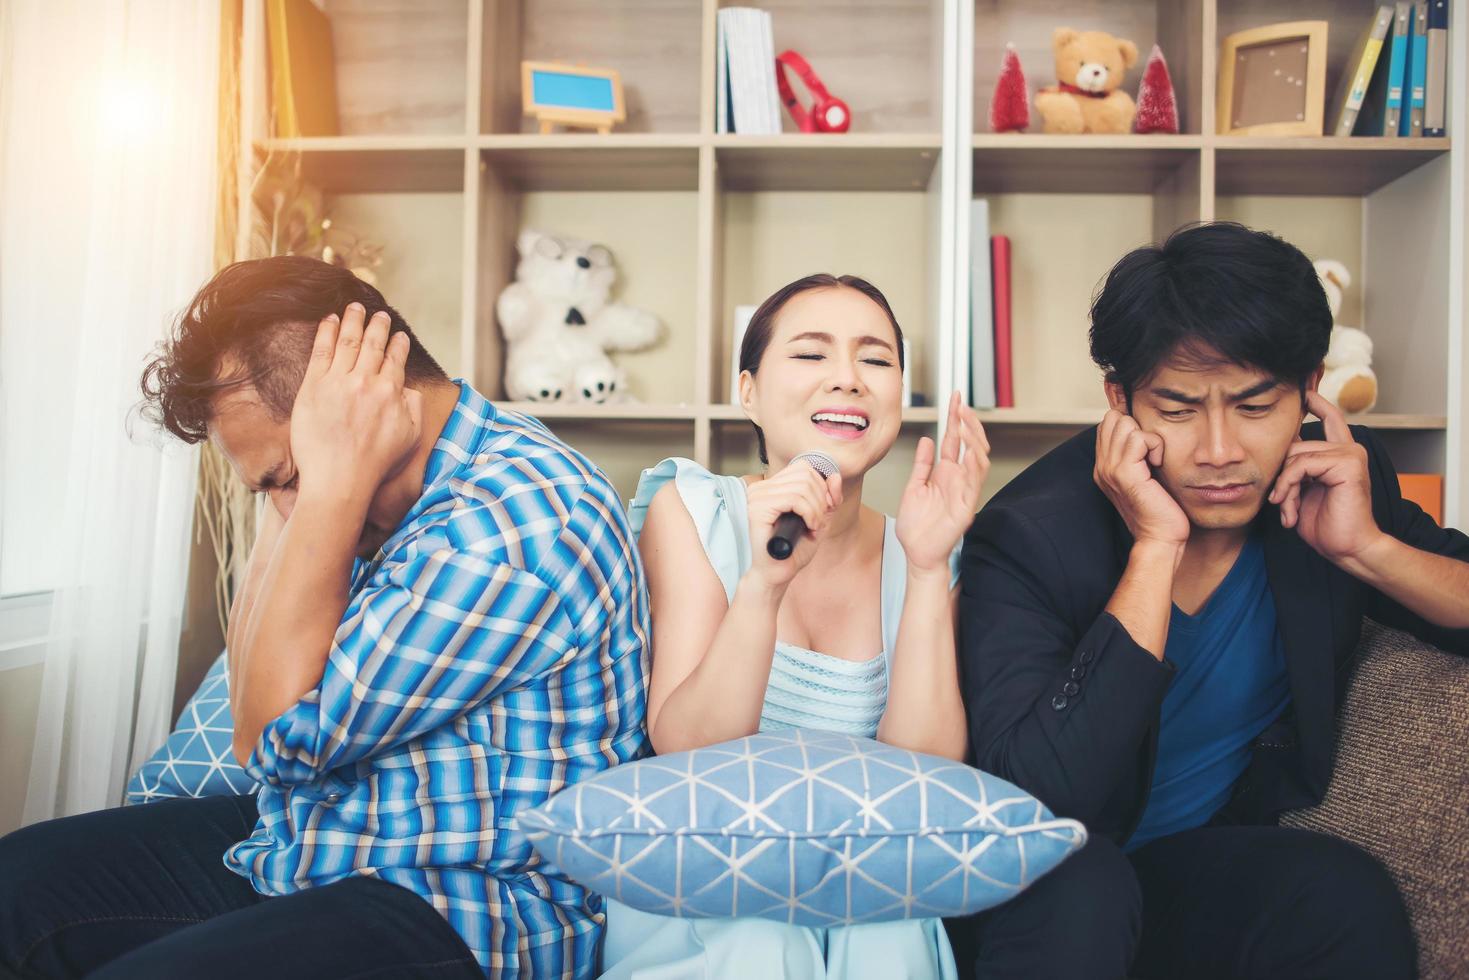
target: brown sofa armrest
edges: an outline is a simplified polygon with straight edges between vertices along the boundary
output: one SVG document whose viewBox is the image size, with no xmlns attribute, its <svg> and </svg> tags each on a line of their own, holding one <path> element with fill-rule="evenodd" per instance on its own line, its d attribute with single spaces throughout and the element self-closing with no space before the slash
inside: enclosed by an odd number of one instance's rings
<svg viewBox="0 0 1469 980">
<path fill-rule="evenodd" d="M 1449 655 L 1406 634 L 1367 621 L 1347 695 L 1338 717 L 1339 738 L 1332 782 L 1320 805 L 1283 814 L 1281 824 L 1328 833 L 1355 843 L 1383 861 L 1404 896 L 1418 942 L 1420 971 L 1424 979 L 1469 977 L 1469 660 Z"/>
</svg>

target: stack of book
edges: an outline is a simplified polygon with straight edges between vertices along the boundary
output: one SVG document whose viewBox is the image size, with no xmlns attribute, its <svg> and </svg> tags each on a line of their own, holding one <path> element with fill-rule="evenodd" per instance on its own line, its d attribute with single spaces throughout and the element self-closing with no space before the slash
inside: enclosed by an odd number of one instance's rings
<svg viewBox="0 0 1469 980">
<path fill-rule="evenodd" d="M 977 408 L 1014 408 L 1014 398 L 1011 347 L 1011 303 L 1010 242 L 1007 236 L 990 234 L 988 200 L 976 199 L 971 204 L 972 243 L 971 248 L 971 290 L 969 306 L 969 341 L 967 357 L 960 356 L 959 363 L 969 363 L 971 405 Z"/>
<path fill-rule="evenodd" d="M 775 79 L 775 57 L 771 16 L 768 11 L 745 7 L 729 7 L 718 10 L 716 52 L 716 132 L 767 135 L 778 135 L 781 131 L 782 123 Z"/>
<path fill-rule="evenodd" d="M 1448 0 L 1381 4 L 1355 45 L 1335 97 L 1327 134 L 1391 137 L 1446 136 L 1446 101 L 1448 66 Z"/>
</svg>

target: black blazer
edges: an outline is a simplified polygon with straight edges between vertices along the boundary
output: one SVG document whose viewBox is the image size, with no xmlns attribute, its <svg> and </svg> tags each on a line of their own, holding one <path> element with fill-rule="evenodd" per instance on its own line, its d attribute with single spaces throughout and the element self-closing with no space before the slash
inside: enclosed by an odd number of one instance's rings
<svg viewBox="0 0 1469 980">
<path fill-rule="evenodd" d="M 1135 830 L 1148 798 L 1157 746 L 1159 711 L 1174 668 L 1139 647 L 1116 619 L 1104 611 L 1126 565 L 1132 540 L 1124 522 L 1092 480 L 1096 432 L 1092 427 L 1048 453 L 1000 491 L 980 512 L 966 536 L 962 560 L 960 627 L 961 670 L 974 764 L 1031 791 L 1057 814 L 1082 820 L 1093 830 L 1123 843 Z M 1288 667 L 1292 700 L 1286 715 L 1257 738 L 1251 763 L 1219 820 L 1272 824 L 1279 811 L 1319 802 L 1329 781 L 1334 751 L 1334 715 L 1365 615 L 1461 655 L 1469 655 L 1469 630 L 1442 630 L 1333 566 L 1279 522 L 1278 509 L 1268 503 L 1260 515 L 1268 575 Z M 1402 499 L 1392 463 L 1369 429 L 1353 426 L 1353 436 L 1368 449 L 1374 519 L 1383 530 L 1420 549 L 1469 561 L 1469 536 L 1439 527 L 1414 504 Z M 1303 439 L 1322 438 L 1319 422 L 1303 429 Z"/>
</svg>

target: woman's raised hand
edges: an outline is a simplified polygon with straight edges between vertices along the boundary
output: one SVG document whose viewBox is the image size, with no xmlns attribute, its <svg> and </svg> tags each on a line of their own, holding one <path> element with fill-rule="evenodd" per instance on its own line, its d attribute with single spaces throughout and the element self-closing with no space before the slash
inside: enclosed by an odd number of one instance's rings
<svg viewBox="0 0 1469 980">
<path fill-rule="evenodd" d="M 768 588 L 783 588 L 810 562 L 816 551 L 820 540 L 842 498 L 841 475 L 837 474 L 824 478 L 806 461 L 797 459 L 780 471 L 750 486 L 747 491 L 747 502 L 752 558 L 749 574 L 757 576 Z M 791 555 L 782 561 L 768 555 L 767 546 L 778 518 L 785 513 L 794 513 L 801 517 L 806 526 Z"/>
<path fill-rule="evenodd" d="M 974 518 L 989 465 L 989 444 L 975 410 L 961 404 L 957 391 L 951 398 L 942 445 L 935 458 L 934 440 L 923 436 L 916 450 L 913 469 L 898 506 L 896 533 L 903 547 L 910 571 L 947 574 L 950 555 Z"/>
</svg>

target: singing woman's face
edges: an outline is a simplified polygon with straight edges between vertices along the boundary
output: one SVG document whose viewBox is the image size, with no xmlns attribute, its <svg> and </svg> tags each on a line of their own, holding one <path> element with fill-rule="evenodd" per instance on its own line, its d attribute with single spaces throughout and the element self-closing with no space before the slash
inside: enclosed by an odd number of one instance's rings
<svg viewBox="0 0 1469 980">
<path fill-rule="evenodd" d="M 850 479 L 866 473 L 886 455 L 896 440 L 901 425 L 902 377 L 895 329 L 880 305 L 856 289 L 838 286 L 809 290 L 792 297 L 774 318 L 770 340 L 755 373 L 745 372 L 740 376 L 740 398 L 747 415 L 763 430 L 771 472 L 784 468 L 795 455 L 814 449 L 835 458 L 844 477 Z"/>
</svg>

